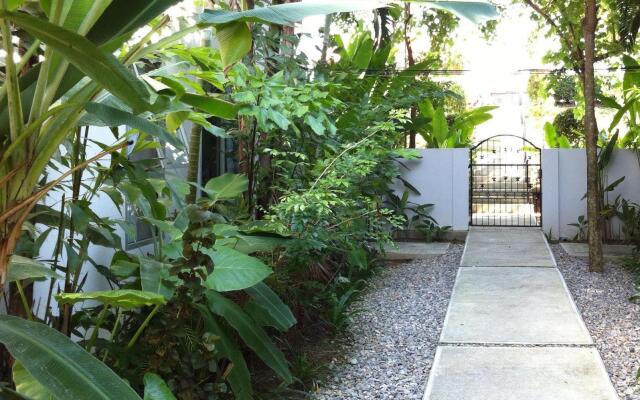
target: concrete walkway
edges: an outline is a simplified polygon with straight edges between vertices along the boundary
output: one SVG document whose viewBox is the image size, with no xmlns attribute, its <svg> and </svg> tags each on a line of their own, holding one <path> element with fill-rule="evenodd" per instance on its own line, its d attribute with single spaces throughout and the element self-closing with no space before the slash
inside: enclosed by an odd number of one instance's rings
<svg viewBox="0 0 640 400">
<path fill-rule="evenodd" d="M 569 293 L 544 236 L 540 230 L 517 228 L 472 228 L 469 233 L 464 253 L 424 397 L 427 400 L 613 400 L 618 399 L 600 357 Z"/>
</svg>

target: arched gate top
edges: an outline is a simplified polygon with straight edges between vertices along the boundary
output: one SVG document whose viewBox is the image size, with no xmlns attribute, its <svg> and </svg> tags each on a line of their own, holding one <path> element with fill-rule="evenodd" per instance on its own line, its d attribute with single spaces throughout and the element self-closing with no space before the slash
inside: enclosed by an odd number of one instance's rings
<svg viewBox="0 0 640 400">
<path fill-rule="evenodd" d="M 483 144 L 490 141 L 500 137 L 510 137 L 518 139 L 528 143 L 530 145 L 535 149 L 539 151 L 542 150 L 532 142 L 524 137 L 511 134 L 499 134 L 485 139 L 481 141 L 469 149 L 472 151 L 479 147 Z"/>
</svg>

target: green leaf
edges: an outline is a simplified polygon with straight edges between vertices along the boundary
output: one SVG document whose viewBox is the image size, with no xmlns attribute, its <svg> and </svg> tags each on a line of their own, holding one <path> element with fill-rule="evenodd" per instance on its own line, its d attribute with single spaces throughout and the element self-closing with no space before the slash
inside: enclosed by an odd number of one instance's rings
<svg viewBox="0 0 640 400">
<path fill-rule="evenodd" d="M 266 332 L 251 319 L 239 306 L 229 299 L 214 291 L 207 291 L 207 303 L 209 308 L 213 313 L 222 317 L 237 331 L 239 335 L 248 347 L 287 383 L 291 383 L 293 379 L 286 360 L 283 354 L 272 342 Z"/>
<path fill-rule="evenodd" d="M 600 171 L 603 171 L 604 169 L 609 163 L 613 155 L 613 151 L 617 143 L 618 137 L 618 132 L 616 132 L 608 141 L 602 149 L 598 155 L 598 167 Z"/>
<path fill-rule="evenodd" d="M 216 202 L 219 200 L 232 199 L 238 197 L 248 190 L 248 180 L 246 176 L 242 174 L 235 174 L 227 173 L 210 180 L 205 185 L 204 190 L 210 198 L 212 202 Z"/>
<path fill-rule="evenodd" d="M 619 109 L 614 116 L 608 130 L 612 131 L 620 122 L 624 116 L 626 112 L 630 110 L 635 105 L 637 101 L 634 99 L 629 99 L 622 108 Z"/>
<path fill-rule="evenodd" d="M 275 123 L 279 128 L 283 130 L 287 130 L 289 126 L 290 122 L 283 114 L 275 110 L 271 109 L 269 109 L 267 113 L 269 119 Z"/>
<path fill-rule="evenodd" d="M 144 384 L 144 400 L 176 400 L 176 397 L 172 393 L 170 389 L 166 383 L 159 375 L 152 373 L 146 373 L 143 378 Z"/>
<path fill-rule="evenodd" d="M 449 133 L 447 120 L 443 108 L 439 107 L 435 112 L 433 117 L 432 124 L 432 131 L 434 136 L 437 142 L 440 147 L 447 139 Z"/>
<path fill-rule="evenodd" d="M 174 135 L 170 133 L 163 128 L 142 117 L 134 115 L 131 113 L 104 104 L 91 102 L 87 104 L 85 108 L 87 112 L 101 121 L 108 126 L 115 127 L 124 125 L 141 131 L 156 138 L 172 145 L 180 149 L 184 148 L 182 142 Z"/>
<path fill-rule="evenodd" d="M 148 217 L 142 217 L 151 224 L 159 229 L 161 233 L 165 233 L 169 235 L 169 236 L 172 241 L 177 240 L 182 238 L 183 234 L 182 230 L 174 226 L 172 222 L 168 221 L 163 221 Z"/>
<path fill-rule="evenodd" d="M 297 3 L 292 3 L 263 7 L 257 7 L 248 11 L 237 12 L 218 10 L 206 10 L 200 17 L 203 21 L 214 24 L 223 24 L 235 21 L 250 22 L 257 22 L 282 25 L 292 25 L 310 16 L 375 9 L 388 6 L 393 1 L 375 0 L 364 1 L 344 0 L 311 0 Z M 430 7 L 444 9 L 475 22 L 481 22 L 498 16 L 496 7 L 486 1 L 415 1 L 425 4 Z"/>
<path fill-rule="evenodd" d="M 227 239 L 228 246 L 243 253 L 248 254 L 260 252 L 270 252 L 279 246 L 283 245 L 286 239 L 278 237 L 271 236 L 253 235 L 235 234 L 234 237 Z M 216 244 L 221 244 L 220 242 L 216 241 Z M 223 240 L 222 238 L 217 240 Z"/>
<path fill-rule="evenodd" d="M 616 187 L 624 181 L 626 177 L 624 176 L 622 176 L 609 185 L 603 189 L 603 193 L 610 192 L 614 190 L 615 190 Z"/>
<path fill-rule="evenodd" d="M 181 0 L 133 0 L 124 2 L 118 1 L 113 1 L 98 21 L 93 27 L 87 36 L 89 40 L 95 43 L 102 44 L 110 40 L 115 41 L 119 43 L 127 39 L 127 35 L 150 22 L 168 8 Z"/>
<path fill-rule="evenodd" d="M 352 56 L 352 62 L 354 66 L 360 69 L 364 69 L 368 68 L 370 62 L 373 55 L 374 49 L 374 43 L 370 36 L 370 35 L 367 31 L 357 42 L 357 47 L 354 52 Z"/>
<path fill-rule="evenodd" d="M 62 304 L 73 304 L 89 300 L 94 300 L 104 304 L 127 309 L 138 308 L 144 306 L 164 304 L 166 299 L 161 295 L 156 293 L 138 290 L 128 289 L 117 289 L 119 290 L 86 292 L 82 293 L 60 293 L 55 296 L 56 300 Z"/>
<path fill-rule="evenodd" d="M 381 0 L 360 1 L 334 0 L 313 0 L 302 2 L 282 4 L 256 8 L 240 12 L 221 10 L 206 10 L 199 18 L 204 22 L 219 25 L 216 31 L 216 35 L 219 42 L 224 66 L 228 66 L 242 59 L 251 49 L 252 37 L 246 22 L 256 22 L 283 25 L 292 25 L 310 16 L 375 9 L 387 6 L 393 2 Z M 448 10 L 459 16 L 469 19 L 474 22 L 479 23 L 498 16 L 497 9 L 491 3 L 483 1 L 420 1 L 432 7 Z M 364 44 L 368 47 L 352 59 L 355 65 L 361 68 L 366 68 L 372 58 L 373 42 Z M 372 50 L 367 50 L 370 43 Z"/>
<path fill-rule="evenodd" d="M 61 279 L 63 278 L 50 268 L 43 264 L 29 258 L 14 255 L 10 258 L 6 280 L 12 282 L 29 279 L 38 280 L 43 280 L 47 278 Z"/>
<path fill-rule="evenodd" d="M 226 379 L 227 379 L 232 389 L 237 400 L 253 400 L 253 395 L 251 381 L 251 376 L 242 352 L 230 337 L 226 330 L 218 324 L 208 308 L 200 304 L 194 306 L 200 311 L 204 323 L 205 331 L 218 337 L 219 339 L 215 344 L 221 355 L 231 362 L 231 366 Z"/>
<path fill-rule="evenodd" d="M 24 367 L 33 378 L 43 386 L 54 396 L 59 399 L 90 400 L 109 400 L 113 399 L 126 400 L 141 400 L 135 391 L 108 367 L 63 334 L 43 324 L 25 320 L 12 316 L 0 315 L 0 342 L 4 344 L 13 357 Z"/>
<path fill-rule="evenodd" d="M 17 9 L 23 4 L 25 0 L 8 0 L 7 3 L 7 9 L 11 11 L 13 11 Z"/>
<path fill-rule="evenodd" d="M 431 101 L 427 99 L 425 99 L 425 100 L 417 104 L 420 112 L 424 117 L 429 118 L 433 118 L 435 114 L 435 109 Z"/>
<path fill-rule="evenodd" d="M 181 97 L 180 101 L 181 101 L 213 116 L 230 120 L 235 119 L 240 108 L 240 106 L 212 96 L 205 96 L 188 93 Z"/>
<path fill-rule="evenodd" d="M 143 83 L 137 78 L 112 55 L 103 51 L 86 38 L 49 22 L 41 18 L 37 18 L 27 14 L 0 10 L 0 17 L 11 21 L 24 29 L 32 35 L 63 55 L 68 61 L 101 86 L 131 106 L 135 112 L 140 112 L 151 107 L 148 101 L 150 95 Z"/>
<path fill-rule="evenodd" d="M 140 267 L 141 286 L 143 291 L 162 295 L 168 301 L 173 295 L 173 289 L 163 281 L 170 277 L 170 272 L 171 264 L 167 264 L 147 257 L 141 256 L 138 256 Z"/>
<path fill-rule="evenodd" d="M 316 118 L 310 114 L 309 114 L 305 117 L 305 121 L 312 129 L 317 135 L 323 135 L 325 131 L 325 128 L 323 124 Z"/>
<path fill-rule="evenodd" d="M 222 292 L 226 291 L 241 290 L 255 285 L 263 280 L 271 274 L 272 270 L 259 259 L 244 254 L 236 250 L 222 246 L 216 246 L 215 249 L 201 249 L 200 251 L 210 257 L 214 263 L 214 270 L 207 278 L 205 282 L 205 286 L 211 289 Z"/>
<path fill-rule="evenodd" d="M 75 228 L 78 232 L 82 232 L 86 230 L 89 224 L 89 218 L 83 209 L 77 203 L 72 203 L 70 207 L 71 211 L 71 218 Z"/>
<path fill-rule="evenodd" d="M 489 2 L 485 1 L 451 1 L 447 0 L 443 1 L 413 0 L 409 0 L 418 3 L 424 3 L 427 7 L 445 10 L 450 12 L 457 16 L 468 20 L 474 23 L 479 24 L 498 17 L 497 8 Z"/>
<path fill-rule="evenodd" d="M 223 65 L 225 68 L 239 61 L 251 50 L 252 42 L 252 34 L 246 22 L 231 22 L 216 27 L 216 37 L 219 43 L 221 57 Z"/>
<path fill-rule="evenodd" d="M 558 146 L 557 135 L 555 127 L 550 122 L 546 122 L 544 125 L 543 130 L 544 128 L 545 141 L 548 147 L 553 148 L 557 148 Z"/>
<path fill-rule="evenodd" d="M 175 132 L 188 117 L 189 117 L 190 113 L 189 111 L 179 111 L 175 112 L 169 112 L 165 118 L 166 127 L 169 132 Z"/>
<path fill-rule="evenodd" d="M 606 96 L 602 94 L 597 94 L 596 96 L 598 100 L 602 103 L 603 106 L 608 108 L 619 109 L 623 106 L 619 104 L 614 97 Z"/>
<path fill-rule="evenodd" d="M 219 10 L 207 10 L 199 17 L 205 22 L 216 24 L 224 24 L 235 21 L 248 22 L 257 22 L 270 24 L 287 25 L 293 25 L 298 22 L 309 16 L 373 9 L 386 6 L 387 2 L 383 1 L 365 1 L 325 0 L 317 0 L 313 1 L 306 1 L 302 3 L 292 3 L 263 7 L 258 7 L 246 11 L 238 12 Z"/>
<path fill-rule="evenodd" d="M 255 302 L 260 308 L 269 315 L 275 324 L 274 326 L 281 331 L 285 331 L 292 327 L 297 322 L 290 309 L 270 287 L 262 282 L 244 290 L 255 300 Z"/>
<path fill-rule="evenodd" d="M 54 400 L 56 399 L 46 388 L 33 378 L 33 377 L 22 365 L 19 361 L 15 361 L 12 370 L 12 377 L 16 387 L 16 391 L 20 394 L 23 395 L 32 400 Z"/>
<path fill-rule="evenodd" d="M 571 148 L 570 142 L 569 141 L 567 137 L 563 135 L 560 135 L 557 139 L 559 148 L 568 149 L 566 148 Z"/>
</svg>

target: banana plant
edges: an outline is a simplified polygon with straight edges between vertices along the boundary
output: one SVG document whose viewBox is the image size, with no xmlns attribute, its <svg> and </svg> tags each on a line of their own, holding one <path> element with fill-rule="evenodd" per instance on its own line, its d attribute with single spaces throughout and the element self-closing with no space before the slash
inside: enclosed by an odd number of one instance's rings
<svg viewBox="0 0 640 400">
<path fill-rule="evenodd" d="M 636 72 L 640 65 L 637 60 L 627 54 L 621 58 L 626 69 L 622 81 L 623 97 L 621 105 L 615 98 L 602 95 L 598 96 L 602 105 L 608 108 L 613 108 L 616 112 L 608 129 L 612 133 L 624 118 L 628 129 L 626 134 L 621 139 L 621 146 L 636 149 L 640 147 L 640 78 Z"/>
<path fill-rule="evenodd" d="M 3 0 L 0 4 L 0 30 L 2 37 L 2 49 L 6 52 L 4 80 L 0 90 L 0 281 L 5 282 L 9 259 L 21 234 L 23 224 L 29 217 L 31 211 L 47 192 L 76 171 L 105 156 L 127 146 L 126 140 L 122 140 L 66 172 L 52 182 L 42 184 L 40 180 L 52 157 L 83 116 L 88 113 L 95 113 L 98 119 L 118 118 L 131 117 L 134 124 L 150 135 L 158 135 L 161 139 L 171 141 L 171 137 L 150 124 L 144 116 L 134 117 L 146 111 L 160 110 L 169 103 L 165 96 L 152 96 L 145 83 L 138 79 L 128 67 L 149 51 L 157 47 L 158 43 L 149 44 L 151 36 L 167 24 L 167 18 L 156 20 L 149 34 L 129 46 L 121 47 L 138 30 L 179 0 L 154 0 L 132 4 L 107 0 L 70 0 L 50 2 L 16 1 Z M 127 106 L 125 115 L 92 103 L 104 90 L 120 100 Z M 112 53 L 120 48 L 117 56 Z"/>
<path fill-rule="evenodd" d="M 437 148 L 446 148 L 467 147 L 471 143 L 473 132 L 477 126 L 487 121 L 492 118 L 491 111 L 498 107 L 492 106 L 484 106 L 465 111 L 455 116 L 450 122 L 445 113 L 444 105 L 435 106 L 428 98 L 418 104 L 419 114 L 412 124 L 415 129 L 425 140 L 428 147 Z"/>
</svg>

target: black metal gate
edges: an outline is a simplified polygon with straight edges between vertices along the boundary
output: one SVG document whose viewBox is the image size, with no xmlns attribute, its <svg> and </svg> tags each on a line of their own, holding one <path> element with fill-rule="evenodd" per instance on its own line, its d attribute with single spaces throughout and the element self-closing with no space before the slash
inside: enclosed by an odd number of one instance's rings
<svg viewBox="0 0 640 400">
<path fill-rule="evenodd" d="M 525 138 L 513 135 L 498 135 L 484 140 L 471 148 L 470 161 L 470 224 L 474 226 L 506 226 L 541 227 L 541 216 L 542 199 L 541 184 L 542 177 L 541 166 L 541 150 Z"/>
</svg>

